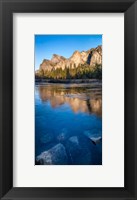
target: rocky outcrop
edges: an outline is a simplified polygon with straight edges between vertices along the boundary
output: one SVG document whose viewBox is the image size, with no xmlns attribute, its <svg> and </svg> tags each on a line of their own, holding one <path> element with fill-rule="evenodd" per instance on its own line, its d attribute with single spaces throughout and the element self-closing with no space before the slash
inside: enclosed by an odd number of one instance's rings
<svg viewBox="0 0 137 200">
<path fill-rule="evenodd" d="M 65 61 L 66 59 L 62 56 L 56 55 L 58 54 L 53 54 L 52 59 L 51 58 L 52 63 L 57 64 L 61 61 Z"/>
<path fill-rule="evenodd" d="M 90 64 L 91 66 L 95 66 L 96 64 L 101 65 L 102 63 L 102 47 L 101 46 L 97 47 L 97 48 L 92 50 L 90 54 L 91 54 Z"/>
<path fill-rule="evenodd" d="M 51 61 L 46 59 L 45 58 L 40 66 L 40 70 L 47 71 L 51 71 L 55 65 L 56 64 Z M 38 74 L 38 71 L 37 72 Z"/>
<path fill-rule="evenodd" d="M 69 59 L 68 57 L 68 59 L 62 56 L 55 54 L 54 53 L 51 60 L 44 59 L 40 66 L 39 70 L 37 70 L 36 74 L 38 74 L 40 70 L 46 71 L 50 71 L 56 69 L 60 69 L 60 68 L 64 70 L 66 68 L 70 68 L 75 69 L 73 68 L 86 64 L 84 65 L 88 65 L 92 67 L 93 67 L 97 65 L 102 65 L 102 46 L 98 46 L 98 47 L 90 49 L 90 50 L 79 52 L 80 51 L 75 51 Z"/>
</svg>

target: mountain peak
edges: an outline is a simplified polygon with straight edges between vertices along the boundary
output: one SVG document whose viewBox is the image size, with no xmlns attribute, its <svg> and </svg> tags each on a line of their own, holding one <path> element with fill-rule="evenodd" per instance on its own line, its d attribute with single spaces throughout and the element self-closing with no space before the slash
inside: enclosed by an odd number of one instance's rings
<svg viewBox="0 0 137 200">
<path fill-rule="evenodd" d="M 53 54 L 52 57 L 51 61 L 56 64 L 63 60 L 64 60 L 66 59 L 62 56 L 55 54 Z"/>
<path fill-rule="evenodd" d="M 70 68 L 74 68 L 74 66 L 78 67 L 80 65 L 84 65 L 84 64 L 88 65 L 92 67 L 96 65 L 96 64 L 101 65 L 102 65 L 102 46 L 100 45 L 95 48 L 92 48 L 86 51 L 81 51 L 81 52 L 77 50 L 75 51 L 74 52 L 71 57 L 67 59 L 61 55 L 53 54 L 51 60 L 45 59 L 43 61 L 40 66 L 40 70 L 42 69 L 44 71 L 50 71 L 52 70 L 62 68 L 60 69 L 65 69 L 65 67 Z"/>
</svg>

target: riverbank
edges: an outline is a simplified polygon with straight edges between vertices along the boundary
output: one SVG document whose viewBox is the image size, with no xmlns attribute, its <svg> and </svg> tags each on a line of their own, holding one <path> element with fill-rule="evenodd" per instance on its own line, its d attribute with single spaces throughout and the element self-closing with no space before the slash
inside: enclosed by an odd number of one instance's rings
<svg viewBox="0 0 137 200">
<path fill-rule="evenodd" d="M 36 85 L 38 83 L 78 83 L 76 84 L 81 83 L 92 83 L 97 82 L 101 83 L 102 81 L 103 80 L 97 79 L 57 79 L 59 80 L 55 79 L 57 80 L 53 79 L 46 79 L 42 78 L 40 79 L 36 78 L 35 81 Z"/>
</svg>

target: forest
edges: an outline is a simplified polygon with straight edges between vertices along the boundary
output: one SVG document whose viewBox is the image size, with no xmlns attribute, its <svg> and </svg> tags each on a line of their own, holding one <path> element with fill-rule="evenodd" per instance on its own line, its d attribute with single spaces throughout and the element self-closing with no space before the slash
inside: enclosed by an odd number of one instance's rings
<svg viewBox="0 0 137 200">
<path fill-rule="evenodd" d="M 71 66 L 69 67 L 66 66 L 64 69 L 60 68 L 54 69 L 54 67 L 51 71 L 47 70 L 39 70 L 39 72 L 35 74 L 36 79 L 39 78 L 52 79 L 56 80 L 61 79 L 102 79 L 102 65 L 97 65 L 97 63 L 94 67 L 87 64 L 82 64 L 77 67 L 74 65 L 73 69 Z"/>
</svg>

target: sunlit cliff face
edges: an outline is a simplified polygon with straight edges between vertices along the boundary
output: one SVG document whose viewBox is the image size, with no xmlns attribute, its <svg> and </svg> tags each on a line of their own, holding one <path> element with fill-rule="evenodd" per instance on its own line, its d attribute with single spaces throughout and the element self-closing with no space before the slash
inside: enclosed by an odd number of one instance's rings
<svg viewBox="0 0 137 200">
<path fill-rule="evenodd" d="M 38 90 L 39 94 L 40 97 L 43 102 L 48 101 L 49 101 L 53 109 L 64 104 L 68 104 L 70 106 L 74 113 L 82 112 L 86 113 L 95 114 L 99 116 L 102 116 L 102 92 L 101 94 L 102 89 L 100 85 L 95 86 L 87 88 L 88 87 L 75 87 L 75 85 L 68 89 L 66 85 L 54 86 L 56 85 L 51 86 L 51 85 L 46 87 L 41 85 L 42 86 L 38 86 Z"/>
</svg>

